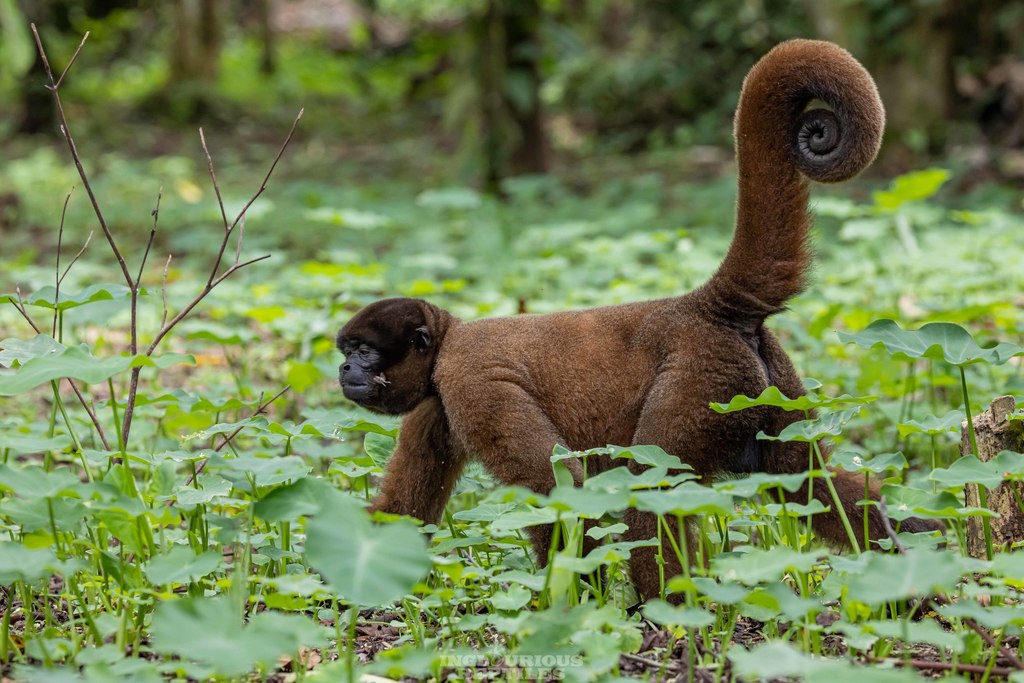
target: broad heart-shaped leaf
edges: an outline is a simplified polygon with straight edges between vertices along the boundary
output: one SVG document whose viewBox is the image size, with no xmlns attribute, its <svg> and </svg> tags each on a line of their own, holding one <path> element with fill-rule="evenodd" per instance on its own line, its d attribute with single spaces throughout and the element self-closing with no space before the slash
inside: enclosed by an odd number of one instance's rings
<svg viewBox="0 0 1024 683">
<path fill-rule="evenodd" d="M 48 335 L 39 334 L 29 340 L 25 340 L 14 338 L 10 338 L 0 341 L 0 367 L 11 368 L 15 362 L 22 366 L 29 360 L 36 357 L 62 353 L 65 347 Z"/>
<path fill-rule="evenodd" d="M 89 303 L 100 301 L 121 300 L 126 300 L 130 298 L 131 292 L 127 286 L 116 284 L 96 284 L 77 292 L 60 291 L 59 301 L 56 305 L 57 309 L 62 311 Z M 56 291 L 54 286 L 50 285 L 41 288 L 27 297 L 23 303 L 53 310 L 55 306 L 55 299 Z M 144 289 L 140 289 L 140 295 L 144 296 L 148 294 Z"/>
<path fill-rule="evenodd" d="M 1019 477 L 1024 471 L 1024 454 L 1002 451 L 989 461 L 983 462 L 973 455 L 962 456 L 948 468 L 937 468 L 929 475 L 929 479 L 937 483 L 944 488 L 961 487 L 968 483 L 980 484 L 989 490 L 995 489 L 1009 476 Z"/>
<path fill-rule="evenodd" d="M 863 348 L 884 347 L 895 359 L 910 360 L 921 358 L 944 361 L 956 366 L 985 362 L 998 365 L 1005 363 L 1012 357 L 1024 354 L 1024 348 L 1008 342 L 1003 342 L 988 348 L 982 348 L 965 328 L 952 323 L 940 322 L 927 323 L 917 330 L 904 330 L 893 320 L 884 319 L 873 322 L 858 334 L 838 333 L 840 340 L 849 343 L 855 343 Z"/>
<path fill-rule="evenodd" d="M 71 493 L 76 486 L 80 483 L 78 477 L 65 468 L 49 472 L 37 466 L 32 466 L 21 468 L 14 468 L 4 464 L 0 464 L 0 487 L 11 491 L 23 499 L 52 498 L 64 493 Z"/>
<path fill-rule="evenodd" d="M 254 514 L 259 518 L 269 522 L 294 521 L 300 517 L 313 514 L 320 510 L 325 498 L 334 489 L 329 483 L 318 477 L 307 476 L 292 483 L 276 488 L 257 502 L 254 508 Z"/>
<path fill-rule="evenodd" d="M 954 588 L 963 573 L 974 568 L 975 561 L 966 559 L 952 553 L 921 548 L 909 548 L 904 555 L 871 554 L 861 573 L 848 576 L 847 584 L 849 598 L 875 607 L 890 601 L 927 595 L 936 592 L 948 592 Z"/>
<path fill-rule="evenodd" d="M 836 397 L 823 397 L 813 391 L 795 398 L 786 397 L 776 386 L 769 386 L 756 398 L 739 395 L 732 398 L 728 404 L 716 403 L 710 403 L 711 409 L 718 413 L 728 413 L 742 410 L 757 406 L 769 406 L 778 407 L 788 411 L 808 411 L 813 409 L 866 404 L 877 400 L 877 396 L 867 396 L 855 397 L 847 395 Z"/>
<path fill-rule="evenodd" d="M 882 669 L 876 666 L 870 667 L 856 666 L 845 660 L 829 659 L 808 655 L 788 643 L 780 641 L 772 641 L 747 651 L 740 647 L 729 648 L 728 656 L 739 680 L 773 680 L 779 678 L 791 678 L 809 683 L 892 683 L 919 683 L 923 679 L 911 670 Z"/>
<path fill-rule="evenodd" d="M 31 583 L 41 579 L 51 574 L 59 563 L 57 558 L 51 550 L 47 549 L 32 550 L 16 542 L 0 542 L 0 584 L 9 585 L 15 581 L 20 580 Z"/>
<path fill-rule="evenodd" d="M 969 618 L 990 629 L 998 629 L 1003 628 L 1008 624 L 1024 625 L 1024 611 L 1017 605 L 1012 606 L 1006 605 L 985 607 L 975 601 L 965 600 L 964 601 L 939 607 L 937 611 L 945 617 Z"/>
<path fill-rule="evenodd" d="M 273 665 L 281 655 L 297 652 L 301 646 L 315 647 L 325 643 L 322 631 L 314 622 L 301 616 L 267 612 L 257 614 L 243 627 L 243 613 L 227 595 L 210 598 L 186 598 L 163 603 L 157 606 L 151 627 L 153 650 L 161 654 L 175 655 L 211 667 L 217 674 L 234 677 L 246 674 L 261 665 Z"/>
<path fill-rule="evenodd" d="M 633 493 L 636 509 L 662 515 L 676 514 L 681 515 L 706 514 L 730 514 L 734 511 L 733 496 L 691 481 L 687 481 L 670 489 L 663 489 L 639 491 Z"/>
<path fill-rule="evenodd" d="M 367 515 L 356 500 L 338 493 L 329 496 L 316 517 L 307 524 L 306 554 L 310 562 L 344 599 L 361 606 L 378 606 L 400 599 L 425 575 L 432 565 L 424 537 L 413 525 L 405 521 L 372 526 Z"/>
<path fill-rule="evenodd" d="M 168 553 L 159 555 L 151 560 L 145 570 L 146 575 L 154 585 L 165 585 L 175 583 L 193 582 L 217 569 L 221 562 L 221 553 L 209 551 L 196 555 L 189 546 L 176 545 Z"/>
<path fill-rule="evenodd" d="M 906 459 L 902 452 L 888 453 L 879 454 L 872 457 L 865 457 L 851 450 L 841 450 L 832 454 L 829 460 L 829 465 L 851 472 L 867 472 L 878 474 L 887 470 L 902 470 L 907 468 L 908 464 Z"/>
<path fill-rule="evenodd" d="M 938 435 L 958 431 L 966 417 L 964 411 L 954 409 L 939 417 L 930 415 L 918 420 L 910 420 L 897 426 L 900 437 L 915 433 L 922 433 L 930 435 Z"/>
<path fill-rule="evenodd" d="M 691 469 L 689 465 L 685 465 L 677 456 L 668 454 L 658 446 L 650 445 L 635 445 L 627 447 L 623 447 L 608 445 L 607 451 L 613 459 L 624 458 L 631 459 L 640 464 L 651 466 L 662 466 L 672 469 Z"/>
<path fill-rule="evenodd" d="M 144 355 L 97 358 L 92 356 L 85 345 L 74 347 L 67 347 L 44 356 L 32 358 L 16 369 L 0 369 L 0 396 L 12 396 L 24 393 L 44 383 L 61 378 L 78 379 L 90 384 L 104 381 L 130 368 L 144 366 L 164 368 L 183 363 L 194 364 L 194 358 L 189 355 L 172 353 L 157 357 L 149 357 Z"/>
<path fill-rule="evenodd" d="M 786 442 L 809 442 L 816 441 L 825 436 L 835 436 L 841 434 L 843 427 L 860 411 L 859 406 L 845 410 L 825 413 L 814 419 L 797 421 L 786 426 L 778 436 L 772 436 L 760 431 L 757 435 L 757 439 Z"/>
<path fill-rule="evenodd" d="M 995 513 L 983 508 L 964 507 L 957 498 L 947 491 L 941 491 L 937 493 L 896 484 L 885 484 L 880 491 L 886 499 L 888 516 L 895 521 L 902 521 L 911 517 L 952 518 L 960 519 L 972 516 L 994 517 Z"/>
<path fill-rule="evenodd" d="M 660 599 L 655 599 L 645 603 L 642 610 L 645 617 L 656 623 L 664 625 L 696 627 L 707 626 L 715 622 L 715 616 L 703 609 L 674 606 Z"/>
<path fill-rule="evenodd" d="M 812 471 L 785 475 L 771 474 L 760 472 L 742 478 L 721 480 L 713 483 L 713 488 L 737 497 L 748 498 L 766 491 L 776 491 L 780 487 L 789 492 L 796 492 L 810 476 L 820 475 L 820 471 Z"/>
<path fill-rule="evenodd" d="M 718 556 L 713 561 L 714 573 L 728 581 L 736 581 L 749 585 L 755 585 L 762 582 L 778 581 L 789 569 L 804 572 L 810 569 L 825 555 L 824 551 L 801 553 L 784 546 L 777 546 L 769 550 L 755 548 L 743 553 L 736 552 Z"/>
</svg>

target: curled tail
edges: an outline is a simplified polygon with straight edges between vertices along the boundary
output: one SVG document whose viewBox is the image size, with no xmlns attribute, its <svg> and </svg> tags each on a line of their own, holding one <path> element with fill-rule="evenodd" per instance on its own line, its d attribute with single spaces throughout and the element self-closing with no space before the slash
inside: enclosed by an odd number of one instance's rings
<svg viewBox="0 0 1024 683">
<path fill-rule="evenodd" d="M 768 316 L 781 310 L 787 300 L 802 291 L 812 255 L 807 236 L 812 222 L 808 210 L 808 179 L 823 182 L 838 182 L 853 177 L 871 163 L 877 153 L 884 126 L 884 110 L 873 79 L 849 52 L 827 41 L 791 40 L 776 46 L 751 69 L 744 82 L 735 119 L 735 135 L 738 164 L 738 191 L 736 229 L 728 254 L 704 290 L 716 312 L 746 327 L 759 325 Z M 817 100 L 829 108 L 807 108 Z"/>
</svg>

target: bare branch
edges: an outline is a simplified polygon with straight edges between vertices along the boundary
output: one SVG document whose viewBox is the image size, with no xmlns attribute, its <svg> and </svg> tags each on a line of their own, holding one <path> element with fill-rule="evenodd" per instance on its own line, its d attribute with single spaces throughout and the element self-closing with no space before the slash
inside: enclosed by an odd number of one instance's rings
<svg viewBox="0 0 1024 683">
<path fill-rule="evenodd" d="M 59 278 L 59 282 L 63 282 L 70 271 L 71 267 L 80 259 L 88 247 L 95 232 L 90 231 L 83 245 L 69 263 Z"/>
<path fill-rule="evenodd" d="M 265 190 L 268 182 L 272 174 L 283 155 L 293 136 L 299 121 L 303 117 L 304 109 L 300 109 L 293 123 L 287 136 L 257 191 L 242 208 L 231 227 L 232 230 L 242 219 L 245 215 L 247 211 L 256 200 Z"/>
<path fill-rule="evenodd" d="M 161 328 L 165 327 L 168 315 L 167 294 L 167 286 L 169 267 L 173 256 L 169 254 L 165 263 L 163 271 L 162 286 L 162 311 Z"/>
<path fill-rule="evenodd" d="M 30 326 L 37 334 L 41 334 L 41 330 L 32 319 L 25 308 L 23 300 L 21 296 L 20 288 L 16 286 L 15 290 L 18 300 L 8 295 L 7 299 L 18 311 Z"/>
<path fill-rule="evenodd" d="M 239 264 L 246 223 L 244 216 L 239 225 L 238 237 L 236 241 L 236 251 L 234 261 L 235 265 Z"/>
<path fill-rule="evenodd" d="M 142 259 L 140 263 L 139 270 L 135 281 L 136 289 L 139 287 L 145 266 L 157 232 L 160 207 L 162 196 L 162 185 L 158 192 L 155 208 L 152 212 L 153 220 L 153 224 Z"/>
<path fill-rule="evenodd" d="M 202 147 L 208 163 L 208 168 L 219 206 L 221 212 L 223 224 L 225 231 L 230 231 L 226 212 L 218 182 L 215 174 L 213 161 L 207 146 L 203 129 L 199 127 L 199 133 Z"/>
<path fill-rule="evenodd" d="M 53 74 L 36 26 L 33 22 L 31 29 L 49 81 L 48 87 L 53 97 L 60 125 L 60 130 L 70 151 L 77 170 L 89 197 L 98 221 L 102 230 L 122 272 L 124 278 L 129 287 L 133 287 L 133 282 L 124 259 L 113 235 L 106 222 L 79 155 L 72 135 L 69 129 L 58 91 L 58 82 L 54 80 Z M 67 70 L 66 68 L 61 80 Z"/>
<path fill-rule="evenodd" d="M 90 34 L 90 32 L 86 31 L 82 38 L 79 45 L 72 56 L 61 75 L 53 87 L 55 89 L 59 88 L 65 77 L 77 59 L 84 45 Z M 35 34 L 35 28 L 33 24 L 33 31 Z"/>
<path fill-rule="evenodd" d="M 897 550 L 901 555 L 905 555 L 907 551 L 900 541 L 892 525 L 887 513 L 886 498 L 883 494 L 878 503 L 878 508 L 882 524 L 884 529 Z"/>
</svg>

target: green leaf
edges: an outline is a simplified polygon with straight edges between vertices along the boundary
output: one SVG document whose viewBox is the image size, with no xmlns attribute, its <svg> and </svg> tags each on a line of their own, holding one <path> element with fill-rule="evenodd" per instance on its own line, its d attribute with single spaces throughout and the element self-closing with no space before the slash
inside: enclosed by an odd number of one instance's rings
<svg viewBox="0 0 1024 683">
<path fill-rule="evenodd" d="M 276 488 L 256 503 L 254 509 L 255 516 L 267 522 L 296 521 L 301 517 L 311 515 L 319 511 L 325 498 L 334 489 L 329 483 L 318 477 L 305 477 L 292 483 Z"/>
<path fill-rule="evenodd" d="M 53 380 L 64 378 L 78 379 L 90 384 L 98 383 L 134 367 L 155 367 L 161 369 L 183 363 L 194 364 L 194 358 L 189 355 L 173 353 L 151 357 L 143 355 L 129 356 L 117 356 L 100 359 L 92 356 L 85 345 L 68 347 L 45 356 L 32 358 L 15 370 L 0 370 L 0 396 L 12 396 L 24 393 L 40 385 Z"/>
<path fill-rule="evenodd" d="M 952 323 L 940 322 L 927 323 L 917 330 L 904 330 L 893 320 L 883 319 L 872 323 L 858 334 L 838 333 L 840 340 L 849 343 L 855 343 L 863 348 L 883 347 L 893 357 L 902 360 L 911 360 L 922 358 L 944 361 L 958 367 L 981 362 L 999 365 L 1007 362 L 1013 357 L 1024 354 L 1024 348 L 1011 343 L 1003 342 L 988 348 L 982 348 L 965 328 Z"/>
<path fill-rule="evenodd" d="M 668 454 L 658 446 L 648 445 L 634 445 L 628 447 L 610 446 L 606 449 L 612 459 L 624 458 L 633 460 L 639 464 L 650 466 L 658 466 L 673 469 L 691 469 L 689 465 L 684 464 L 677 456 Z"/>
<path fill-rule="evenodd" d="M 366 453 L 377 467 L 383 468 L 389 460 L 396 446 L 396 440 L 394 436 L 382 434 L 378 432 L 367 432 L 364 438 L 364 449 Z"/>
<path fill-rule="evenodd" d="M 909 548 L 905 554 L 897 555 L 871 554 L 861 574 L 849 576 L 847 581 L 849 598 L 875 607 L 891 601 L 928 595 L 934 592 L 948 592 L 954 588 L 964 571 L 969 569 L 960 557 L 952 553 L 918 548 Z"/>
<path fill-rule="evenodd" d="M 292 362 L 286 364 L 287 369 L 286 380 L 294 392 L 301 394 L 309 388 L 315 386 L 325 378 L 319 367 L 315 364 L 311 362 Z"/>
<path fill-rule="evenodd" d="M 490 598 L 490 603 L 495 609 L 509 611 L 518 611 L 527 605 L 532 598 L 533 592 L 522 586 L 514 585 L 503 591 L 494 593 Z"/>
<path fill-rule="evenodd" d="M 0 487 L 15 493 L 18 497 L 26 499 L 47 498 L 52 498 L 62 494 L 73 493 L 76 486 L 80 483 L 77 476 L 67 469 L 61 469 L 49 472 L 37 466 L 30 466 L 23 468 L 16 468 L 0 463 Z"/>
<path fill-rule="evenodd" d="M 65 347 L 48 335 L 40 334 L 27 341 L 15 338 L 10 338 L 0 341 L 0 366 L 10 369 L 14 364 L 23 365 L 32 358 L 62 353 Z"/>
<path fill-rule="evenodd" d="M 850 472 L 854 472 L 879 474 L 888 470 L 902 470 L 907 468 L 908 464 L 906 459 L 902 452 L 888 453 L 879 454 L 872 457 L 865 457 L 851 450 L 841 450 L 832 454 L 829 460 L 829 465 Z"/>
<path fill-rule="evenodd" d="M 952 174 L 948 169 L 932 168 L 905 174 L 896 178 L 887 190 L 876 191 L 873 195 L 873 200 L 878 207 L 891 211 L 899 208 L 905 203 L 927 199 L 933 196 Z"/>
<path fill-rule="evenodd" d="M 756 398 L 739 395 L 734 397 L 728 404 L 716 403 L 710 403 L 711 409 L 718 413 L 731 413 L 757 406 L 769 406 L 778 407 L 788 411 L 807 411 L 815 409 L 867 404 L 878 399 L 874 396 L 853 397 L 845 394 L 838 397 L 823 397 L 812 391 L 795 398 L 786 397 L 776 386 L 769 386 Z"/>
<path fill-rule="evenodd" d="M 823 551 L 802 553 L 783 546 L 776 546 L 770 550 L 752 548 L 745 552 L 736 552 L 717 556 L 712 562 L 715 574 L 729 581 L 737 581 L 747 585 L 754 585 L 764 582 L 778 581 L 788 571 L 807 572 L 825 555 Z"/>
<path fill-rule="evenodd" d="M 97 284 L 88 287 L 78 292 L 67 292 L 62 290 L 59 295 L 59 300 L 56 304 L 58 310 L 63 311 L 86 304 L 100 301 L 123 300 L 129 300 L 132 292 L 126 285 L 112 284 Z M 53 285 L 43 287 L 25 298 L 24 303 L 53 310 L 55 306 L 55 295 L 58 293 Z M 146 295 L 145 290 L 140 290 L 140 295 Z"/>
<path fill-rule="evenodd" d="M 939 417 L 930 415 L 918 420 L 910 420 L 897 426 L 900 437 L 915 433 L 922 433 L 930 435 L 938 435 L 958 431 L 966 417 L 964 411 L 954 409 Z"/>
<path fill-rule="evenodd" d="M 805 443 L 816 441 L 825 436 L 835 436 L 841 434 L 844 426 L 860 412 L 859 406 L 845 410 L 826 413 L 813 419 L 797 421 L 786 426 L 778 436 L 771 436 L 761 432 L 757 433 L 757 438 L 763 440 L 786 442 L 801 442 Z"/>
<path fill-rule="evenodd" d="M 963 506 L 957 498 L 947 491 L 933 493 L 929 490 L 923 490 L 895 484 L 885 484 L 880 491 L 887 501 L 887 514 L 893 521 L 900 521 L 913 517 L 965 518 L 971 516 L 986 516 L 991 517 L 996 514 L 988 510 Z"/>
<path fill-rule="evenodd" d="M 677 515 L 713 514 L 730 515 L 734 511 L 733 496 L 693 482 L 685 482 L 671 489 L 642 491 L 635 492 L 636 509 L 663 515 L 675 514 Z"/>
<path fill-rule="evenodd" d="M 399 599 L 412 589 L 432 566 L 423 535 L 412 524 L 405 522 L 371 525 L 368 517 L 357 502 L 339 493 L 327 499 L 321 511 L 307 525 L 306 556 L 331 586 L 347 600 L 362 606 L 379 606 Z"/>
<path fill-rule="evenodd" d="M 660 599 L 654 599 L 645 603 L 642 610 L 645 617 L 656 623 L 668 626 L 677 626 L 698 627 L 707 626 L 715 622 L 715 616 L 703 609 L 680 606 L 674 606 Z"/>
<path fill-rule="evenodd" d="M 257 614 L 243 627 L 243 613 L 226 595 L 210 598 L 188 598 L 162 603 L 156 608 L 151 629 L 153 650 L 159 654 L 173 655 L 209 666 L 220 675 L 242 677 L 260 665 L 272 667 L 283 654 L 297 653 L 300 647 L 316 647 L 326 643 L 322 630 L 310 620 L 301 616 L 267 612 Z"/>
<path fill-rule="evenodd" d="M 958 459 L 948 468 L 937 468 L 930 473 L 929 479 L 944 488 L 960 488 L 969 483 L 979 484 L 992 491 L 1003 482 L 1005 470 L 1000 466 L 1001 462 L 994 459 L 988 462 L 983 462 L 973 455 L 967 455 Z M 1024 457 L 1018 454 L 1016 466 L 1020 468 L 1020 462 Z M 1014 455 L 1008 451 L 1004 451 L 1008 458 Z"/>
<path fill-rule="evenodd" d="M 10 542 L 0 542 L 0 584 L 9 585 L 17 580 L 33 583 L 46 577 L 54 571 L 59 565 L 59 561 L 53 552 L 48 549 L 32 550 L 18 543 Z"/>
<path fill-rule="evenodd" d="M 758 472 L 742 478 L 721 480 L 714 483 L 713 487 L 717 490 L 742 498 L 748 498 L 767 491 L 777 491 L 778 487 L 792 493 L 800 489 L 808 478 L 814 472 L 803 472 L 795 474 L 783 475 Z"/>
<path fill-rule="evenodd" d="M 945 617 L 969 618 L 974 620 L 983 626 L 990 629 L 1000 629 L 1009 624 L 1024 625 L 1024 612 L 1017 606 L 996 606 L 984 607 L 975 601 L 965 600 L 955 603 L 938 607 L 937 611 Z"/>
<path fill-rule="evenodd" d="M 194 582 L 216 570 L 221 565 L 221 555 L 217 552 L 209 551 L 196 555 L 189 546 L 176 545 L 167 553 L 159 555 L 151 560 L 145 570 L 146 575 L 154 585 L 165 585 L 180 583 Z"/>
</svg>

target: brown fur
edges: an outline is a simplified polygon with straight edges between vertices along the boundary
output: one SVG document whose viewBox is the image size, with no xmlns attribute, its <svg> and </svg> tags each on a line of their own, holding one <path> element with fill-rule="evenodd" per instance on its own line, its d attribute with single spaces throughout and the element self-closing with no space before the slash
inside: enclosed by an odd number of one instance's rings
<svg viewBox="0 0 1024 683">
<path fill-rule="evenodd" d="M 796 40 L 780 44 L 753 67 L 744 84 L 734 126 L 740 175 L 735 238 L 718 272 L 703 287 L 681 297 L 580 311 L 463 322 L 427 302 L 411 299 L 389 299 L 367 306 L 339 332 L 339 347 L 348 352 L 364 343 L 380 354 L 365 362 L 350 354 L 341 374 L 353 373 L 362 405 L 393 413 L 406 412 L 397 448 L 372 508 L 437 522 L 466 457 L 477 457 L 498 481 L 546 494 L 555 484 L 549 457 L 556 443 L 580 450 L 612 444 L 654 444 L 680 457 L 703 477 L 760 470 L 772 473 L 803 472 L 807 465 L 807 445 L 756 441 L 757 431 L 776 433 L 802 416 L 767 407 L 720 416 L 709 409 L 710 402 L 726 402 L 738 394 L 755 396 L 772 384 L 791 397 L 805 392 L 791 362 L 762 322 L 801 290 L 810 261 L 807 178 L 831 183 L 852 177 L 872 161 L 878 148 L 885 117 L 871 76 L 845 51 L 829 43 Z M 661 584 L 653 548 L 633 553 L 632 575 L 643 598 L 657 596 Z M 836 471 L 835 482 L 855 529 L 859 529 L 862 478 Z M 847 540 L 837 514 L 817 515 L 814 529 L 829 542 L 843 545 Z M 644 539 L 656 536 L 656 517 L 630 510 L 628 539 Z M 532 536 L 540 559 L 546 558 L 550 531 L 541 529 Z M 807 136 L 824 127 L 838 136 L 821 144 Z M 872 508 L 871 539 L 885 536 L 879 516 Z M 813 492 L 826 505 L 833 504 L 820 481 Z M 934 525 L 909 519 L 904 529 L 923 530 Z M 427 330 L 429 345 L 413 339 L 411 330 Z M 832 108 L 804 112 L 815 98 Z M 578 482 L 583 474 L 579 461 L 569 465 Z M 805 489 L 790 496 L 793 501 L 807 501 Z M 680 571 L 677 563 L 669 562 L 666 577 Z M 382 373 L 389 384 L 372 381 Z"/>
</svg>

